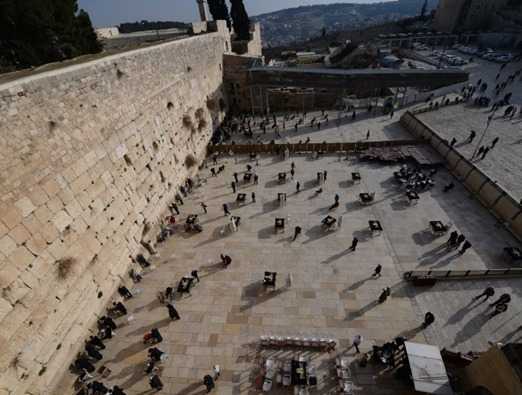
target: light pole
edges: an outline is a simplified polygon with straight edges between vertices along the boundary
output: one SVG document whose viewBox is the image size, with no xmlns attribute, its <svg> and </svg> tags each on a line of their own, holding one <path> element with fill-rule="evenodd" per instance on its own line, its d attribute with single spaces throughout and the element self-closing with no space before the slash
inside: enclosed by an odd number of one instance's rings
<svg viewBox="0 0 522 395">
<path fill-rule="evenodd" d="M 496 112 L 496 111 L 488 117 L 487 121 L 486 126 L 479 140 L 471 158 L 472 159 L 475 157 L 487 132 L 492 121 Z"/>
</svg>

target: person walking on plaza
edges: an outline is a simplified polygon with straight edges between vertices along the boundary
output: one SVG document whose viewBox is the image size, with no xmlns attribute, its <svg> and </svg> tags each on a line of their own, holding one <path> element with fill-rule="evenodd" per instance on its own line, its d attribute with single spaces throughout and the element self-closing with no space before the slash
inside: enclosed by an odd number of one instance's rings
<svg viewBox="0 0 522 395">
<path fill-rule="evenodd" d="M 361 335 L 356 335 L 353 340 L 352 343 L 352 347 L 355 348 L 356 352 L 356 353 L 360 353 L 360 351 L 359 347 L 361 344 L 363 339 Z"/>
<path fill-rule="evenodd" d="M 259 181 L 259 176 L 256 174 L 254 174 L 254 185 L 258 185 Z"/>
<path fill-rule="evenodd" d="M 493 307 L 499 304 L 506 304 L 510 302 L 511 301 L 511 297 L 509 294 L 505 293 L 504 293 L 494 302 L 489 305 Z"/>
<path fill-rule="evenodd" d="M 299 180 L 296 184 L 296 193 L 299 193 L 300 191 L 300 184 Z"/>
<path fill-rule="evenodd" d="M 456 248 L 454 249 L 458 249 L 461 244 L 466 240 L 465 236 L 462 234 L 460 234 L 457 238 L 456 243 L 454 247 Z"/>
<path fill-rule="evenodd" d="M 328 208 L 330 209 L 328 210 L 332 210 L 338 207 L 339 207 L 339 200 L 340 198 L 338 194 L 336 194 L 334 198 L 334 204 Z"/>
<path fill-rule="evenodd" d="M 366 136 L 366 140 L 369 140 L 370 136 L 370 130 L 368 130 Z"/>
<path fill-rule="evenodd" d="M 221 254 L 220 257 L 222 261 L 223 266 L 226 268 L 230 265 L 232 261 L 231 257 L 227 255 Z"/>
<path fill-rule="evenodd" d="M 506 312 L 508 308 L 508 304 L 504 303 L 500 303 L 500 304 L 495 305 L 495 310 L 489 315 L 489 319 L 490 319 L 499 314 Z"/>
<path fill-rule="evenodd" d="M 378 300 L 380 304 L 384 303 L 391 294 L 391 289 L 388 287 L 387 287 L 383 289 L 380 295 Z"/>
<path fill-rule="evenodd" d="M 456 231 L 452 231 L 454 232 L 451 232 L 450 236 L 447 242 L 446 241 L 446 246 L 449 248 L 454 247 L 457 242 L 458 236 L 458 232 Z"/>
<path fill-rule="evenodd" d="M 253 203 L 256 203 L 256 196 L 255 192 L 252 192 L 251 194 L 251 198 Z"/>
<path fill-rule="evenodd" d="M 294 230 L 294 236 L 292 241 L 295 241 L 299 235 L 300 235 L 302 230 L 301 227 L 297 226 L 296 226 Z"/>
<path fill-rule="evenodd" d="M 356 250 L 357 245 L 359 241 L 357 237 L 354 237 L 352 241 L 352 243 L 349 249 L 350 249 L 350 250 L 355 252 Z"/>
<path fill-rule="evenodd" d="M 453 147 L 454 147 L 457 142 L 457 139 L 454 137 L 453 137 L 450 143 L 450 146 Z"/>
<path fill-rule="evenodd" d="M 485 299 L 481 302 L 483 303 L 495 294 L 495 292 L 494 288 L 490 286 L 491 287 L 488 287 L 479 295 L 473 298 L 473 301 L 478 300 L 483 297 L 485 297 Z"/>
<path fill-rule="evenodd" d="M 198 270 L 192 270 L 191 272 L 191 276 L 198 284 L 200 281 L 200 279 L 198 274 Z"/>
<path fill-rule="evenodd" d="M 328 181 L 327 180 L 327 172 L 328 171 L 324 170 L 323 175 L 324 182 Z"/>
<path fill-rule="evenodd" d="M 293 180 L 295 175 L 295 171 L 293 167 L 290 171 L 291 179 Z"/>
<path fill-rule="evenodd" d="M 472 244 L 467 240 L 465 240 L 462 246 L 460 251 L 459 252 L 460 255 L 463 255 L 470 247 L 471 249 Z"/>
<path fill-rule="evenodd" d="M 236 185 L 237 184 L 239 183 L 238 174 L 236 171 L 233 175 Z"/>
<path fill-rule="evenodd" d="M 167 303 L 166 306 L 168 310 L 169 315 L 172 321 L 173 320 L 179 320 L 180 318 L 180 316 L 178 312 L 174 306 L 170 303 Z"/>
<path fill-rule="evenodd" d="M 203 384 L 205 385 L 207 392 L 208 393 L 210 393 L 214 387 L 215 386 L 213 378 L 209 375 L 205 375 L 203 380 Z"/>
<path fill-rule="evenodd" d="M 425 315 L 424 321 L 421 326 L 424 329 L 428 327 L 430 325 L 435 321 L 435 317 L 433 313 L 429 312 L 428 311 Z"/>
<path fill-rule="evenodd" d="M 223 204 L 224 215 L 227 216 L 231 214 L 228 208 L 228 206 L 225 202 L 225 204 Z"/>
<path fill-rule="evenodd" d="M 482 154 L 481 160 L 484 160 L 490 150 L 490 147 L 485 147 L 485 148 Z"/>
<path fill-rule="evenodd" d="M 208 206 L 203 202 L 200 203 L 200 204 L 204 212 L 204 214 L 207 214 L 208 212 L 207 210 Z"/>
<path fill-rule="evenodd" d="M 170 205 L 171 211 L 174 210 L 177 215 L 180 215 L 180 212 L 178 207 L 177 204 L 173 203 Z"/>
<path fill-rule="evenodd" d="M 382 265 L 380 264 L 378 264 L 374 270 L 374 274 L 373 272 L 372 277 L 381 277 Z"/>
<path fill-rule="evenodd" d="M 484 146 L 480 146 L 476 154 L 477 155 L 475 155 L 470 159 L 477 158 L 482 155 L 485 149 L 485 147 Z"/>
<path fill-rule="evenodd" d="M 233 193 L 236 193 L 236 182 L 232 181 L 231 183 L 231 187 L 233 191 Z"/>
<path fill-rule="evenodd" d="M 474 139 L 476 136 L 476 132 L 473 130 L 471 130 L 470 134 L 467 140 L 467 143 L 472 143 Z"/>
</svg>

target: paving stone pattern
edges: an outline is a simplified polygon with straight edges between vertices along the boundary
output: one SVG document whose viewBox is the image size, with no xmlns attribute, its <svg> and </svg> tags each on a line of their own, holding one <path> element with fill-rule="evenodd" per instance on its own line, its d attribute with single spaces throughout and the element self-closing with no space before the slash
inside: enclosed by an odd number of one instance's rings
<svg viewBox="0 0 522 395">
<path fill-rule="evenodd" d="M 301 352 L 318 366 L 320 380 L 318 391 L 325 394 L 334 391 L 333 357 L 339 353 L 353 358 L 357 394 L 402 394 L 408 391 L 386 373 L 370 368 L 358 369 L 354 350 L 349 348 L 355 334 L 363 335 L 362 352 L 402 334 L 418 341 L 462 351 L 487 349 L 487 340 L 516 339 L 520 310 L 519 280 L 501 280 L 494 283 L 498 293 L 513 292 L 513 300 L 507 313 L 485 322 L 486 305 L 471 306 L 467 303 L 490 282 L 462 282 L 440 283 L 429 289 L 416 289 L 401 280 L 401 272 L 415 268 L 470 268 L 503 267 L 499 255 L 502 245 L 514 242 L 459 185 L 451 194 L 440 193 L 440 187 L 452 177 L 443 170 L 436 177 L 438 185 L 432 192 L 423 193 L 417 206 L 406 206 L 404 192 L 391 180 L 395 167 L 327 157 L 316 160 L 301 156 L 284 161 L 270 157 L 262 158 L 256 170 L 260 176 L 259 186 L 241 186 L 240 191 L 247 194 L 247 204 L 237 208 L 230 185 L 233 173 L 245 171 L 247 158 L 227 158 L 225 175 L 208 179 L 205 186 L 194 191 L 181 208 L 178 232 L 159 249 L 161 256 L 155 259 L 155 268 L 138 286 L 142 293 L 127 303 L 133 320 L 128 323 L 120 318 L 116 337 L 108 342 L 104 362 L 113 372 L 105 381 L 124 386 L 129 394 L 143 394 L 148 387 L 144 372 L 147 347 L 140 342 L 144 333 L 154 327 L 159 328 L 165 340 L 158 347 L 169 354 L 162 373 L 165 394 L 203 394 L 202 378 L 218 363 L 224 372 L 217 384 L 218 394 L 258 393 L 255 384 L 259 377 L 259 368 L 266 357 L 287 358 L 299 355 L 297 351 L 259 350 L 256 341 L 261 334 L 330 336 L 339 340 L 336 354 Z M 450 221 L 471 240 L 475 247 L 459 258 L 441 252 L 445 238 L 435 239 L 425 231 L 431 219 Z M 201 280 L 190 296 L 175 302 L 182 319 L 172 323 L 156 297 L 157 292 L 175 284 L 193 269 L 199 269 Z M 343 215 L 342 228 L 334 232 L 324 232 L 319 223 L 329 212 L 335 193 L 339 193 L 341 205 L 332 215 Z M 199 213 L 204 230 L 201 234 L 186 234 L 182 228 L 186 215 Z M 222 203 L 227 203 L 242 222 L 237 233 L 226 232 L 227 218 L 223 216 Z M 277 290 L 266 293 L 261 284 L 264 271 L 278 271 Z M 289 172 L 291 160 L 296 164 L 296 179 L 280 186 L 276 180 L 279 171 Z M 376 192 L 376 204 L 364 207 L 357 202 L 359 192 Z M 370 218 L 380 220 L 384 228 L 383 235 L 371 237 L 367 228 Z M 315 173 L 324 170 L 329 172 L 322 194 L 316 195 Z M 423 331 L 418 327 L 428 309 L 436 315 L 435 325 Z M 386 285 L 392 288 L 392 297 L 382 305 L 375 302 L 379 294 Z M 288 224 L 284 233 L 274 233 L 274 220 L 278 217 L 287 218 Z M 231 266 L 225 270 L 218 265 L 220 253 L 228 253 L 233 259 Z M 361 171 L 363 183 L 355 185 L 348 181 L 351 171 Z M 288 193 L 287 205 L 280 208 L 276 201 L 278 191 Z M 377 263 L 383 265 L 382 278 L 374 279 L 371 275 Z M 292 243 L 294 226 L 302 226 L 303 234 Z M 361 240 L 355 253 L 348 250 L 354 236 Z M 199 202 L 209 205 L 209 214 L 203 214 Z M 300 181 L 303 190 L 295 194 L 295 181 Z M 292 274 L 292 286 L 286 286 L 287 274 Z M 255 191 L 257 202 L 252 204 L 250 194 Z M 201 175 L 211 175 L 207 168 Z"/>
</svg>

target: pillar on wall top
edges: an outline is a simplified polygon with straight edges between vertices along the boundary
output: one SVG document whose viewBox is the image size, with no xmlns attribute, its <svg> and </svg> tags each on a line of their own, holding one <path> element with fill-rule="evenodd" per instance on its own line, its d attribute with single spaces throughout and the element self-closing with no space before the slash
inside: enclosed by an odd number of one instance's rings
<svg viewBox="0 0 522 395">
<path fill-rule="evenodd" d="M 207 20 L 207 15 L 205 3 L 205 0 L 196 0 L 198 4 L 199 14 L 200 14 L 200 18 L 202 22 L 206 22 Z"/>
</svg>

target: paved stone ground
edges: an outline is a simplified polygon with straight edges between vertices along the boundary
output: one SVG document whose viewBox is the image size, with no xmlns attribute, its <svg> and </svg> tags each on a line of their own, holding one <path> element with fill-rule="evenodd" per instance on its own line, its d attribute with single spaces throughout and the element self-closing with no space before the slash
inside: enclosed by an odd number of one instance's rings
<svg viewBox="0 0 522 395">
<path fill-rule="evenodd" d="M 229 186 L 233 173 L 243 171 L 247 162 L 245 158 L 228 159 L 224 176 L 209 179 L 205 186 L 196 190 L 181 208 L 180 224 L 191 213 L 203 214 L 198 204 L 203 201 L 209 206 L 209 213 L 201 216 L 204 232 L 200 234 L 187 234 L 181 230 L 160 248 L 161 256 L 155 260 L 156 269 L 147 275 L 138 287 L 143 291 L 127 304 L 133 319 L 128 324 L 120 318 L 116 337 L 107 342 L 104 362 L 113 372 L 106 382 L 120 385 L 133 395 L 149 393 L 144 371 L 146 347 L 140 342 L 144 333 L 154 327 L 159 328 L 165 340 L 158 347 L 170 355 L 163 369 L 162 378 L 166 385 L 161 393 L 185 395 L 205 393 L 201 381 L 215 363 L 224 370 L 216 391 L 220 394 L 258 393 L 254 386 L 263 359 L 269 355 L 282 358 L 298 354 L 273 350 L 259 351 L 255 342 L 261 334 L 332 336 L 340 341 L 337 352 L 356 358 L 349 346 L 354 335 L 364 336 L 362 351 L 402 334 L 412 339 L 462 351 L 487 349 L 487 340 L 510 340 L 520 338 L 520 280 L 502 280 L 494 283 L 498 293 L 514 293 L 510 311 L 487 322 L 484 313 L 486 306 L 470 306 L 469 301 L 489 284 L 482 282 L 463 282 L 441 283 L 427 290 L 416 289 L 401 280 L 402 271 L 415 268 L 479 268 L 503 266 L 499 254 L 502 246 L 515 243 L 459 185 L 451 194 L 439 193 L 440 187 L 423 194 L 418 206 L 405 206 L 403 192 L 390 180 L 395 167 L 346 161 L 333 157 L 311 160 L 304 156 L 282 162 L 270 157 L 261 158 L 258 169 L 260 185 L 241 188 L 247 195 L 248 204 L 235 208 L 235 197 Z M 461 258 L 446 254 L 440 247 L 445 240 L 434 239 L 425 232 L 430 219 L 449 220 L 472 241 L 474 248 Z M 201 282 L 193 290 L 191 296 L 175 302 L 182 319 L 172 323 L 156 298 L 157 291 L 173 285 L 193 269 L 200 269 Z M 371 368 L 360 369 L 354 365 L 358 394 L 404 394 L 408 391 L 388 375 Z M 319 393 L 334 393 L 333 353 L 305 353 L 318 368 Z M 344 215 L 342 228 L 334 232 L 323 232 L 319 223 L 327 214 L 335 193 L 341 195 L 341 205 L 333 215 Z M 227 221 L 222 212 L 222 203 L 228 203 L 243 222 L 238 233 L 222 233 Z M 277 172 L 289 171 L 292 160 L 297 164 L 296 180 L 301 181 L 302 191 L 295 195 L 295 182 L 277 185 Z M 264 270 L 279 272 L 276 292 L 264 292 L 261 283 Z M 360 191 L 376 191 L 376 204 L 367 207 L 359 206 L 357 199 Z M 320 170 L 328 170 L 328 179 L 322 194 L 316 196 L 315 173 Z M 367 230 L 369 219 L 379 219 L 384 227 L 383 235 L 372 237 Z M 427 309 L 436 315 L 436 324 L 422 332 L 418 327 Z M 287 218 L 289 222 L 285 234 L 274 234 L 275 217 Z M 229 253 L 233 259 L 232 265 L 224 271 L 217 265 L 220 253 Z M 392 297 L 382 305 L 375 303 L 380 291 L 387 286 L 392 287 Z M 354 169 L 364 176 L 361 184 L 353 185 L 346 180 Z M 287 205 L 280 208 L 275 202 L 278 191 L 289 193 Z M 383 264 L 383 276 L 377 280 L 370 277 L 376 264 Z M 303 233 L 296 242 L 291 242 L 293 226 L 303 227 Z M 347 250 L 355 235 L 360 241 L 356 253 Z M 436 178 L 441 186 L 452 176 L 442 171 Z M 287 287 L 284 280 L 292 273 L 292 285 Z M 258 202 L 252 204 L 250 195 L 255 190 Z"/>
<path fill-rule="evenodd" d="M 357 111 L 356 119 L 352 121 L 352 112 L 327 111 L 329 118 L 328 125 L 321 117 L 321 112 L 310 112 L 307 114 L 304 127 L 301 125 L 296 133 L 294 127 L 296 120 L 290 120 L 286 121 L 286 128 L 284 132 L 282 128 L 283 117 L 278 115 L 277 119 L 281 129 L 279 139 L 271 128 L 272 124 L 267 127 L 267 133 L 263 134 L 258 127 L 252 128 L 255 135 L 254 140 L 245 138 L 244 136 L 237 134 L 231 139 L 238 143 L 255 142 L 258 136 L 263 143 L 271 141 L 296 143 L 310 138 L 312 143 L 331 142 L 349 142 L 366 141 L 367 130 L 370 130 L 370 136 L 369 141 L 396 140 L 401 139 L 410 139 L 413 137 L 399 125 L 400 114 L 396 112 L 394 117 L 370 114 L 366 111 Z M 311 127 L 310 123 L 314 117 L 321 121 L 321 128 L 319 131 L 316 126 Z M 260 118 L 256 116 L 256 121 L 259 122 Z M 339 125 L 337 120 L 340 120 Z"/>
<path fill-rule="evenodd" d="M 475 160 L 474 163 L 482 170 L 510 192 L 516 200 L 522 199 L 522 163 L 520 159 L 522 155 L 522 118 L 517 117 L 513 120 L 504 119 L 498 114 L 491 124 L 481 145 L 490 145 L 495 136 L 501 139 L 493 150 L 489 152 L 484 160 Z M 471 157 L 479 142 L 480 137 L 485 129 L 487 118 L 491 113 L 486 110 L 463 105 L 444 107 L 437 111 L 420 114 L 419 118 L 432 127 L 440 135 L 450 141 L 454 136 L 458 141 L 456 148 L 467 158 Z M 471 130 L 475 130 L 478 136 L 472 144 L 465 143 Z M 498 112 L 503 114 L 503 110 Z"/>
<path fill-rule="evenodd" d="M 484 160 L 478 160 L 474 163 L 482 170 L 496 180 L 511 193 L 516 200 L 522 199 L 522 163 L 520 159 L 522 155 L 522 118 L 518 114 L 511 120 L 503 118 L 504 108 L 498 111 L 487 132 L 484 139 L 480 145 L 489 145 L 495 137 L 499 137 L 500 141 Z M 441 110 L 420 114 L 419 118 L 428 124 L 442 136 L 449 140 L 455 137 L 458 142 L 455 147 L 468 158 L 472 156 L 486 127 L 487 119 L 491 114 L 488 109 L 478 108 L 468 105 L 461 105 L 441 108 Z M 499 70 L 499 65 L 488 61 L 480 60 L 477 65 L 466 66 L 471 73 L 470 82 L 475 83 L 481 79 L 489 84 L 488 95 L 493 96 L 492 91 L 495 85 L 517 70 L 522 67 L 522 62 L 509 65 L 502 74 L 498 81 L 494 81 Z M 521 81 L 517 79 L 513 84 L 508 86 L 505 91 L 500 97 L 509 92 L 513 93 L 512 103 L 518 106 L 522 105 L 522 92 Z M 478 134 L 472 145 L 464 142 L 468 137 L 471 130 L 475 130 Z"/>
</svg>

